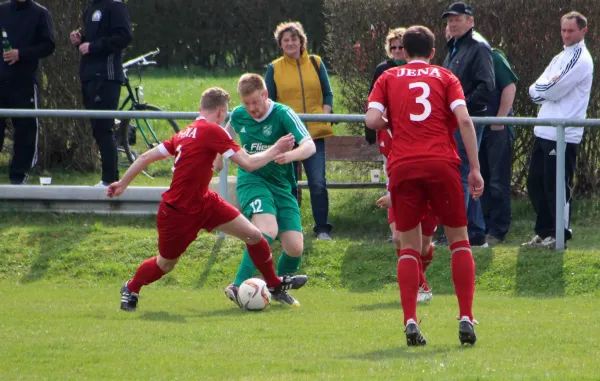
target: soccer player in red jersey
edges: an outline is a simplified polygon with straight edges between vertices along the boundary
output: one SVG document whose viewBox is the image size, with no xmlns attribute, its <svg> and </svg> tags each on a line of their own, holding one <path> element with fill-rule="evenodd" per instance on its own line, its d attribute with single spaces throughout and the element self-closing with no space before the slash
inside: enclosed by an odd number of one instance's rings
<svg viewBox="0 0 600 381">
<path fill-rule="evenodd" d="M 431 300 L 433 297 L 431 289 L 428 284 L 425 276 L 425 272 L 433 257 L 434 253 L 434 246 L 432 242 L 434 234 L 437 228 L 438 220 L 428 207 L 428 211 L 424 216 L 421 222 L 422 232 L 422 238 L 421 255 L 418 257 L 419 261 L 419 289 L 417 298 L 417 302 L 425 302 Z M 389 173 L 386 171 L 388 190 L 386 195 L 378 199 L 376 203 L 378 207 L 387 209 L 387 217 L 389 226 L 392 233 L 392 239 L 396 246 L 398 257 L 400 257 L 401 249 L 399 235 L 396 229 L 394 209 L 392 205 L 389 189 Z M 377 140 L 380 152 L 384 157 L 387 163 L 391 151 L 392 143 L 392 133 L 390 129 L 377 130 Z"/>
<path fill-rule="evenodd" d="M 427 210 L 428 204 L 444 226 L 449 242 L 452 258 L 452 277 L 460 310 L 459 339 L 463 343 L 475 344 L 476 338 L 473 322 L 472 306 L 475 284 L 475 266 L 467 234 L 467 221 L 459 169 L 460 162 L 452 132 L 458 127 L 465 144 L 471 169 L 468 178 L 469 190 L 473 198 L 477 198 L 483 193 L 483 181 L 480 174 L 475 133 L 473 124 L 467 110 L 464 95 L 459 81 L 449 70 L 428 64 L 434 53 L 434 35 L 427 27 L 415 26 L 408 29 L 403 36 L 403 43 L 409 64 L 388 70 L 379 78 L 369 98 L 369 108 L 366 115 L 366 125 L 375 130 L 391 128 L 393 133 L 392 153 L 387 168 L 390 175 L 392 204 L 395 211 L 396 228 L 400 235 L 401 251 L 397 269 L 407 342 L 408 346 L 425 345 L 426 341 L 418 328 L 416 309 L 419 284 L 418 257 L 421 251 L 421 221 Z M 389 122 L 382 117 L 385 110 L 389 118 Z"/>
<path fill-rule="evenodd" d="M 173 177 L 169 189 L 163 193 L 157 216 L 158 244 L 159 255 L 146 260 L 140 265 L 135 274 L 121 289 L 121 310 L 134 311 L 137 307 L 141 287 L 157 281 L 165 274 L 173 270 L 180 257 L 195 239 L 202 228 L 209 232 L 215 229 L 241 239 L 246 243 L 250 257 L 263 276 L 271 292 L 275 295 L 290 289 L 301 288 L 308 279 L 304 275 L 277 277 L 269 245 L 258 229 L 209 187 L 217 154 L 223 155 L 248 171 L 253 171 L 274 160 L 277 155 L 293 148 L 295 138 L 290 134 L 281 138 L 271 148 L 251 156 L 237 145 L 220 125 L 224 122 L 228 108 L 229 94 L 221 88 L 210 88 L 203 93 L 200 105 L 200 116 L 189 126 L 158 146 L 140 156 L 131 166 L 120 181 L 111 184 L 107 190 L 107 196 L 112 198 L 121 195 L 133 179 L 152 162 L 174 156 Z"/>
</svg>

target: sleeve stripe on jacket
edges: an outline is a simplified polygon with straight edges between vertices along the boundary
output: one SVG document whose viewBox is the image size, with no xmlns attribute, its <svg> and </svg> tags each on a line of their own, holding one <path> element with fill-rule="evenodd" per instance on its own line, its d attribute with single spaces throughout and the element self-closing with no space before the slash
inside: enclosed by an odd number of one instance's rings
<svg viewBox="0 0 600 381">
<path fill-rule="evenodd" d="M 535 87 L 536 91 L 546 91 L 550 89 L 552 87 L 572 69 L 575 65 L 581 56 L 582 50 L 583 49 L 579 48 L 577 49 L 576 49 L 573 57 L 565 68 L 561 73 L 556 80 L 552 81 L 546 85 L 540 86 L 542 85 L 536 85 Z"/>
</svg>

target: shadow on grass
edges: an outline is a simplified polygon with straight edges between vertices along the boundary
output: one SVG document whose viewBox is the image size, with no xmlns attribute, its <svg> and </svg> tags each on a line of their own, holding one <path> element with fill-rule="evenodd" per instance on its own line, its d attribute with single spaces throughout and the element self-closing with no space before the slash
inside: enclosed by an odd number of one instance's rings
<svg viewBox="0 0 600 381">
<path fill-rule="evenodd" d="M 433 291 L 434 295 L 438 294 L 445 295 L 454 295 L 455 291 L 452 279 L 451 262 L 451 256 L 448 247 L 436 247 L 433 261 L 431 263 L 426 272 L 427 281 Z M 487 272 L 491 267 L 494 256 L 494 248 L 488 248 L 486 249 L 472 249 L 475 264 L 476 276 L 481 276 Z"/>
<path fill-rule="evenodd" d="M 144 312 L 139 315 L 139 320 L 156 321 L 164 322 L 179 323 L 186 323 L 186 316 L 177 314 L 171 314 L 167 312 L 163 311 L 153 311 L 151 312 Z"/>
<path fill-rule="evenodd" d="M 386 243 L 378 245 L 361 243 L 357 243 L 349 246 L 346 251 L 341 266 L 341 274 L 342 286 L 353 292 L 368 292 L 377 290 L 386 285 L 396 283 L 397 273 L 397 254 L 394 246 Z"/>
<path fill-rule="evenodd" d="M 225 238 L 219 237 L 214 244 L 209 257 L 203 271 L 200 275 L 196 285 L 197 288 L 202 288 L 206 283 L 209 277 L 209 275 L 215 263 L 216 259 L 220 254 Z"/>
<path fill-rule="evenodd" d="M 220 317 L 236 317 L 247 314 L 268 313 L 272 314 L 275 313 L 279 314 L 290 310 L 290 306 L 284 306 L 280 304 L 271 302 L 273 303 L 264 310 L 254 311 L 246 310 L 236 307 L 232 302 L 231 307 L 217 310 L 205 311 L 193 311 L 194 315 L 201 318 Z"/>
<path fill-rule="evenodd" d="M 68 272 L 90 259 L 83 253 L 78 253 L 79 243 L 85 240 L 94 229 L 93 227 L 85 227 L 81 227 L 66 231 L 61 228 L 36 231 L 29 233 L 28 241 L 26 245 L 29 247 L 38 247 L 37 252 L 31 263 L 27 272 L 21 278 L 21 282 L 26 283 L 34 282 L 43 278 L 47 275 L 48 270 L 53 266 L 57 272 L 69 273 Z"/>
<path fill-rule="evenodd" d="M 354 312 L 355 311 L 361 311 L 365 312 L 382 310 L 387 309 L 392 309 L 397 310 L 401 308 L 400 300 L 398 298 L 398 300 L 390 302 L 384 302 L 373 304 L 364 305 L 360 305 L 353 307 Z"/>
<path fill-rule="evenodd" d="M 362 360 L 377 361 L 396 358 L 415 359 L 420 358 L 421 360 L 425 356 L 429 356 L 439 354 L 448 353 L 456 348 L 454 346 L 450 346 L 439 348 L 431 348 L 426 347 L 416 348 L 410 348 L 406 346 L 397 347 L 360 354 L 351 355 L 342 357 L 343 359 Z"/>
<path fill-rule="evenodd" d="M 549 297 L 564 296 L 565 292 L 564 263 L 564 252 L 552 250 L 542 249 L 519 248 L 516 266 L 515 294 L 520 296 Z"/>
</svg>

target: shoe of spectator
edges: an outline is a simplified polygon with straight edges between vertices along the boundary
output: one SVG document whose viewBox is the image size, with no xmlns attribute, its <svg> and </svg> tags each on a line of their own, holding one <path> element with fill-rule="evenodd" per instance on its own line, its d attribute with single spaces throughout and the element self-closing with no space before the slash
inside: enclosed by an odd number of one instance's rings
<svg viewBox="0 0 600 381">
<path fill-rule="evenodd" d="M 486 238 L 486 240 L 489 245 L 489 246 L 493 246 L 501 244 L 505 241 L 504 237 L 497 237 L 489 235 L 487 235 Z"/>
<path fill-rule="evenodd" d="M 323 232 L 318 234 L 317 235 L 316 239 L 318 240 L 322 240 L 331 241 L 332 239 L 328 233 Z"/>
<path fill-rule="evenodd" d="M 111 184 L 106 183 L 102 181 L 99 182 L 99 183 L 94 186 L 95 187 L 105 187 L 105 188 L 109 186 Z"/>
<path fill-rule="evenodd" d="M 484 236 L 479 236 L 481 237 L 477 237 L 469 238 L 469 242 L 471 246 L 471 248 L 488 248 L 489 246 L 488 242 L 486 242 L 486 237 Z"/>
<path fill-rule="evenodd" d="M 11 179 L 10 183 L 12 184 L 10 185 L 25 185 L 27 184 L 29 179 L 29 175 L 26 174 L 22 180 L 15 180 Z"/>
<path fill-rule="evenodd" d="M 524 243 L 520 246 L 531 247 L 541 247 L 542 241 L 545 240 L 538 235 L 537 235 L 533 237 L 531 241 Z"/>
</svg>

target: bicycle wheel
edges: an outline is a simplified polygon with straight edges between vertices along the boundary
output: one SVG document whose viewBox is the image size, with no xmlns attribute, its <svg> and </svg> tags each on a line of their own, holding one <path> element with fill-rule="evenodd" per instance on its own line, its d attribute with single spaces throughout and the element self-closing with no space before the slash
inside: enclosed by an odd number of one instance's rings
<svg viewBox="0 0 600 381">
<path fill-rule="evenodd" d="M 175 133 L 180 131 L 179 127 L 174 120 L 156 119 L 126 119 L 121 121 L 119 129 L 120 137 L 126 155 L 131 164 L 136 160 L 138 156 L 162 143 L 163 141 L 168 139 Z M 148 177 L 165 176 L 170 176 L 173 164 L 172 160 L 164 160 L 150 164 L 144 172 Z M 140 104 L 133 109 L 139 111 L 163 111 L 155 106 L 147 104 Z"/>
</svg>

